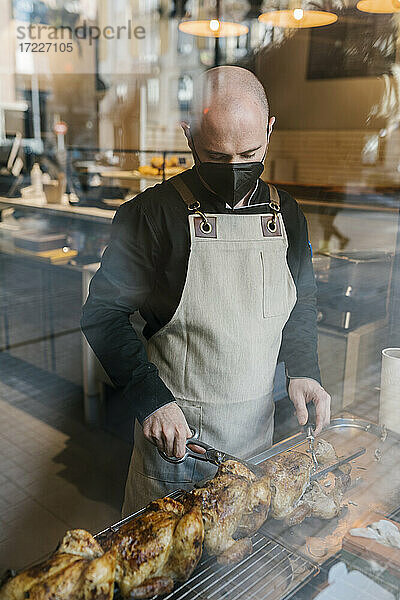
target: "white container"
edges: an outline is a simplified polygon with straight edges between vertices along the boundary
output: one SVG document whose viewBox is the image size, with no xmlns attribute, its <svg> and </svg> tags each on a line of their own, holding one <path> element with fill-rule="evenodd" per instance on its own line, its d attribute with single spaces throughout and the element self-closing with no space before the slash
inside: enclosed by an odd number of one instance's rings
<svg viewBox="0 0 400 600">
<path fill-rule="evenodd" d="M 394 431 L 400 434 L 400 348 L 387 348 L 382 350 L 381 384 L 379 420 L 380 424 L 385 426 L 389 429 Z"/>
<path fill-rule="evenodd" d="M 43 192 L 42 173 L 42 172 L 38 163 L 34 163 L 30 174 L 32 187 L 33 189 L 33 195 L 36 196 L 41 196 Z"/>
</svg>

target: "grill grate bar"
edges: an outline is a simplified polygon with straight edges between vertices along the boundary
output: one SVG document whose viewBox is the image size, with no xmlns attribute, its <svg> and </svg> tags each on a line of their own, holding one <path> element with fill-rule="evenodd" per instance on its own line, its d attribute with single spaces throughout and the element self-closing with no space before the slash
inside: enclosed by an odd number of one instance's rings
<svg viewBox="0 0 400 600">
<path fill-rule="evenodd" d="M 250 557 L 244 561 L 240 562 L 240 566 L 244 565 L 247 561 L 247 565 L 245 569 L 240 569 L 240 572 L 236 573 L 231 579 L 227 579 L 225 572 L 222 578 L 216 579 L 214 583 L 217 587 L 217 589 L 206 597 L 210 598 L 221 591 L 223 591 L 226 586 L 230 584 L 238 578 L 243 576 L 247 572 L 251 569 L 252 570 L 254 565 L 263 559 L 263 555 L 254 560 L 249 560 Z M 252 572 L 243 579 L 246 580 L 252 576 Z M 236 589 L 237 586 L 233 586 L 232 590 Z M 221 597 L 222 599 L 225 595 L 224 592 Z M 254 553 L 252 556 L 254 557 Z M 234 570 L 237 571 L 237 569 Z"/>
<path fill-rule="evenodd" d="M 302 560 L 300 556 L 299 556 L 294 559 L 292 559 L 291 564 L 290 564 L 280 573 L 275 575 L 272 579 L 268 579 L 267 581 L 263 582 L 261 586 L 258 588 L 257 593 L 261 592 L 267 585 L 269 586 L 277 577 L 288 568 L 293 572 L 293 567 L 294 563 L 300 560 Z M 254 592 L 245 598 L 249 599 L 254 598 L 255 594 L 255 592 Z M 269 592 L 264 596 L 262 597 L 266 598 L 275 590 L 272 590 Z"/>
<path fill-rule="evenodd" d="M 389 515 L 389 518 L 398 522 L 400 522 L 400 507 L 396 509 Z"/>
<path fill-rule="evenodd" d="M 242 566 L 257 554 L 265 547 L 269 544 L 269 541 L 261 538 L 256 541 L 253 545 L 253 552 L 250 558 L 248 557 L 239 563 L 234 565 L 228 569 L 224 565 L 215 566 L 215 558 L 209 558 L 206 563 L 212 563 L 205 569 L 203 569 L 191 579 L 165 599 L 166 600 L 173 597 L 177 591 L 181 591 L 185 586 L 189 589 L 183 594 L 179 594 L 179 599 L 185 598 L 190 593 L 190 597 L 194 599 L 198 597 L 220 581 Z M 195 589 L 211 579 L 211 582 L 206 587 L 196 592 L 196 594 L 192 595 Z M 200 582 L 193 586 L 193 581 L 200 578 Z M 204 574 L 208 571 L 212 571 L 208 576 L 204 578 Z M 255 546 L 262 544 L 261 549 L 259 546 L 254 552 Z M 222 572 L 222 576 L 217 576 Z"/>
<path fill-rule="evenodd" d="M 246 592 L 251 589 L 258 585 L 263 578 L 268 576 L 273 571 L 264 571 L 264 567 L 265 567 L 272 561 L 277 557 L 273 556 L 267 563 L 263 564 L 256 569 L 252 570 L 250 574 L 242 580 L 241 580 L 231 589 L 234 591 L 241 586 L 251 579 L 255 576 L 258 578 L 253 582 L 250 581 L 250 585 L 247 586 Z M 284 563 L 287 558 L 285 554 L 278 564 L 274 564 L 273 569 L 275 569 L 279 564 Z M 243 591 L 244 590 L 240 590 L 239 595 L 233 596 L 232 600 L 242 597 Z M 221 596 L 222 598 L 229 594 L 231 590 L 228 590 Z M 262 570 L 262 577 L 256 575 Z M 279 554 L 284 554 L 284 550 L 280 550 Z M 240 578 L 240 572 L 234 579 Z"/>
<path fill-rule="evenodd" d="M 242 578 L 237 585 L 231 588 L 231 591 L 234 591 L 243 581 L 247 581 L 256 573 L 268 565 L 274 557 L 270 558 L 266 563 L 262 562 L 261 567 L 255 568 L 256 565 L 265 558 L 266 555 L 261 555 L 255 560 L 248 561 L 249 563 L 245 570 L 241 570 L 231 579 L 218 588 L 218 591 L 222 590 L 228 585 L 232 582 L 239 578 Z M 271 554 L 274 549 L 273 545 L 267 554 Z M 250 572 L 243 578 L 243 574 L 247 572 L 250 568 Z M 222 596 L 222 599 L 226 594 L 225 592 Z M 284 551 L 280 550 L 279 555 Z M 268 574 L 267 570 L 264 574 Z"/>
</svg>

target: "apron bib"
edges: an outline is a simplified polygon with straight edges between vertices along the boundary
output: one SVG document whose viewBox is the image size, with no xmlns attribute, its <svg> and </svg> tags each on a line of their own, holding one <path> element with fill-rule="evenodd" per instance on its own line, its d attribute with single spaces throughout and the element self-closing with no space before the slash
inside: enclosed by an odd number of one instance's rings
<svg viewBox="0 0 400 600">
<path fill-rule="evenodd" d="M 190 425 L 196 427 L 203 441 L 240 458 L 245 458 L 272 445 L 274 406 L 272 395 L 274 377 L 283 328 L 296 302 L 296 290 L 286 259 L 288 243 L 281 213 L 249 215 L 223 214 L 204 215 L 197 211 L 189 217 L 191 246 L 185 283 L 180 302 L 171 320 L 147 341 L 148 359 L 157 366 L 161 378 L 171 391 Z M 179 488 L 188 489 L 196 482 L 215 474 L 215 466 L 190 458 L 175 466 L 162 459 L 155 446 L 144 438 L 141 425 L 135 421 L 134 446 L 126 487 L 123 516 L 130 514 L 153 500 Z M 276 189 L 270 186 L 271 197 L 280 202 Z M 185 201 L 190 204 L 181 186 L 175 185 Z M 273 215 L 275 231 L 267 229 Z"/>
</svg>

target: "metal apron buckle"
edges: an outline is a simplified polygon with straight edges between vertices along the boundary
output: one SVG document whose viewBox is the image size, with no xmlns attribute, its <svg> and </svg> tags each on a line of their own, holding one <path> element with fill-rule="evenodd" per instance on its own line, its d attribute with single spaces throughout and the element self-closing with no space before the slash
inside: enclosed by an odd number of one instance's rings
<svg viewBox="0 0 400 600">
<path fill-rule="evenodd" d="M 201 231 L 205 234 L 210 234 L 212 231 L 212 226 L 205 215 L 201 210 L 200 212 L 200 203 L 201 202 L 197 201 L 187 207 L 191 210 L 191 211 L 200 216 L 202 220 L 200 224 L 200 227 Z"/>
<path fill-rule="evenodd" d="M 271 233 L 275 233 L 277 229 L 276 218 L 274 214 L 271 219 L 267 222 L 267 227 L 268 229 Z"/>
<path fill-rule="evenodd" d="M 268 230 L 272 233 L 275 233 L 277 230 L 277 221 L 276 223 L 277 216 L 280 211 L 280 206 L 276 203 L 272 201 L 273 202 L 268 202 L 270 207 L 273 212 L 272 214 L 272 218 L 267 222 L 267 226 Z"/>
</svg>

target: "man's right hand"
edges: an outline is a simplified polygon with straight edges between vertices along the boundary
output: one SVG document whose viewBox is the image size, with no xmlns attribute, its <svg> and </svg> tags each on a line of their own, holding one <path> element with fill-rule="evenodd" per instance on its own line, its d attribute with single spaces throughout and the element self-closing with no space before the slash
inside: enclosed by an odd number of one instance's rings
<svg viewBox="0 0 400 600">
<path fill-rule="evenodd" d="M 164 452 L 170 457 L 174 456 L 181 459 L 185 454 L 186 450 L 186 440 L 193 436 L 183 412 L 175 401 L 160 408 L 144 420 L 143 425 L 143 432 L 146 439 L 156 445 L 159 450 Z M 192 447 L 197 452 L 197 447 Z M 202 452 L 205 450 L 198 449 Z"/>
</svg>

